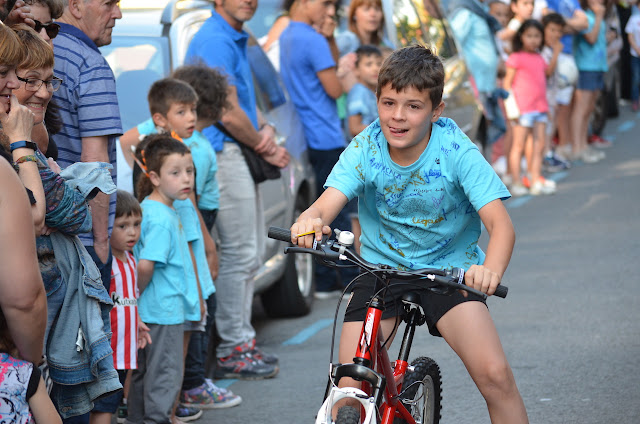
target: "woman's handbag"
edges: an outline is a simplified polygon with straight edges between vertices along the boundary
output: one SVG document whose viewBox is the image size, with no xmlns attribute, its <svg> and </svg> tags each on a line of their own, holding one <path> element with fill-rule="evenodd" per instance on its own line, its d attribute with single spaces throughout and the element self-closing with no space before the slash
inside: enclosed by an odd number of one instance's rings
<svg viewBox="0 0 640 424">
<path fill-rule="evenodd" d="M 279 179 L 281 175 L 280 168 L 268 162 L 259 155 L 250 147 L 236 140 L 221 123 L 218 122 L 214 125 L 229 138 L 234 140 L 238 145 L 243 155 L 255 184 L 261 183 L 267 180 Z"/>
</svg>

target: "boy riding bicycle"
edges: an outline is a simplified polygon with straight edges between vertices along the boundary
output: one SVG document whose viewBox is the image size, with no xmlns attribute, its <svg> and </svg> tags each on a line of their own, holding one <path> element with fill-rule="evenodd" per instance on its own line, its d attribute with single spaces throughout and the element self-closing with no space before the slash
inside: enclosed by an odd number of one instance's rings
<svg viewBox="0 0 640 424">
<path fill-rule="evenodd" d="M 406 269 L 460 267 L 466 269 L 465 284 L 490 295 L 494 293 L 509 262 L 515 239 L 514 229 L 502 201 L 510 197 L 509 192 L 476 147 L 451 119 L 441 118 L 445 105 L 442 101 L 444 70 L 440 59 L 425 47 L 416 45 L 397 50 L 386 60 L 381 69 L 376 92 L 380 117 L 351 142 L 327 179 L 324 193 L 291 225 L 292 243 L 311 248 L 315 237 L 295 235 L 315 231 L 316 241 L 332 231 L 328 226 L 351 198 L 359 197 L 359 218 L 362 226 L 361 255 L 367 261 Z M 487 307 L 480 298 L 459 293 L 447 296 L 426 292 L 421 296 L 431 334 L 443 337 L 462 360 L 485 400 L 493 423 L 528 423 L 526 411 Z M 374 281 L 364 278 L 356 284 L 345 315 L 340 344 L 339 359 L 341 363 L 352 363 Z M 388 306 L 383 315 L 383 334 L 388 335 L 393 331 L 396 316 L 401 315 L 401 302 L 393 302 L 402 295 L 398 290 L 388 290 L 384 301 Z M 477 245 L 483 223 L 490 235 L 486 256 Z M 341 379 L 340 385 L 356 386 L 355 380 Z"/>
</svg>

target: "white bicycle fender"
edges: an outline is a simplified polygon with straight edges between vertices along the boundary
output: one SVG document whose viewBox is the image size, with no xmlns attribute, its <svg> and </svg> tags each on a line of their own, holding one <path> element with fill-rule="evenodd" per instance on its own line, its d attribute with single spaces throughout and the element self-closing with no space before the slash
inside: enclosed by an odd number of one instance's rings
<svg viewBox="0 0 640 424">
<path fill-rule="evenodd" d="M 369 397 L 365 392 L 357 388 L 349 387 L 340 388 L 334 387 L 318 412 L 315 424 L 333 424 L 332 417 L 332 410 L 335 404 L 339 401 L 346 398 L 356 399 L 364 408 L 366 415 L 363 424 L 375 424 L 376 410 L 375 400 L 373 397 Z"/>
</svg>

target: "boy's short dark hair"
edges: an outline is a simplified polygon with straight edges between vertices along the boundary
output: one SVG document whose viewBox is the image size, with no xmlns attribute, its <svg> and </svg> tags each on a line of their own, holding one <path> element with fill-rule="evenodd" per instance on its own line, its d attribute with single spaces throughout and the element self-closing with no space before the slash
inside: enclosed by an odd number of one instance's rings
<svg viewBox="0 0 640 424">
<path fill-rule="evenodd" d="M 356 60 L 355 64 L 357 67 L 361 59 L 371 56 L 382 57 L 382 52 L 378 47 L 369 44 L 365 44 L 358 47 L 355 52 L 356 56 Z"/>
<path fill-rule="evenodd" d="M 414 44 L 394 51 L 385 61 L 382 65 L 378 79 L 376 94 L 379 100 L 382 87 L 391 84 L 391 88 L 397 91 L 401 91 L 411 86 L 420 91 L 428 91 L 433 108 L 437 107 L 442 99 L 445 73 L 442 62 L 432 49 L 422 45 Z"/>
<path fill-rule="evenodd" d="M 542 24 L 545 29 L 549 24 L 555 24 L 559 25 L 563 28 L 566 24 L 566 22 L 563 16 L 557 13 L 553 12 L 543 16 L 542 20 Z"/>
<path fill-rule="evenodd" d="M 115 217 L 117 218 L 121 217 L 125 217 L 133 215 L 137 215 L 142 216 L 142 210 L 140 205 L 137 199 L 130 193 L 126 191 L 122 190 L 117 190 L 116 210 Z"/>
<path fill-rule="evenodd" d="M 198 97 L 197 106 L 197 111 L 198 119 L 206 119 L 216 121 L 220 119 L 224 109 L 230 108 L 227 99 L 227 94 L 228 86 L 226 77 L 218 71 L 209 67 L 205 64 L 190 65 L 182 66 L 175 70 L 172 76 L 177 79 L 185 82 L 194 88 Z"/>
<path fill-rule="evenodd" d="M 159 113 L 164 116 L 166 116 L 172 104 L 178 103 L 181 104 L 195 104 L 199 98 L 191 86 L 183 81 L 173 78 L 165 78 L 155 81 L 151 86 L 148 95 L 148 101 L 151 114 Z"/>
</svg>

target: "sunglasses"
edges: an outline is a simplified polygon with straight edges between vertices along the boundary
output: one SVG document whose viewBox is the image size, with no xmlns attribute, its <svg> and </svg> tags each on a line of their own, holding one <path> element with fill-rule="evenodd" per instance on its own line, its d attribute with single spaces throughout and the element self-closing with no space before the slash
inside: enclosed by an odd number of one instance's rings
<svg viewBox="0 0 640 424">
<path fill-rule="evenodd" d="M 40 33 L 43 28 L 44 28 L 47 34 L 50 39 L 54 39 L 58 34 L 60 27 L 57 23 L 52 22 L 47 24 L 44 24 L 37 20 L 34 20 L 35 24 L 34 30 L 38 33 Z"/>
</svg>

